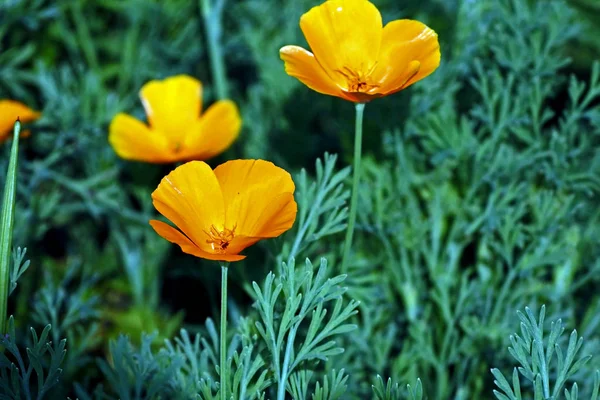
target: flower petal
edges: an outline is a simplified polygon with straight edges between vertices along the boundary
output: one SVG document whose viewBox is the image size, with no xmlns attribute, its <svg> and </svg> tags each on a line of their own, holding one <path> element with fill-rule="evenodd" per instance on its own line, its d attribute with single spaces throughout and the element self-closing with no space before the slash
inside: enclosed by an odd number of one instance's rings
<svg viewBox="0 0 600 400">
<path fill-rule="evenodd" d="M 150 224 L 160 236 L 174 244 L 178 244 L 183 252 L 202 258 L 211 260 L 228 261 L 239 261 L 246 257 L 242 255 L 232 254 L 218 254 L 210 253 L 199 248 L 187 237 L 183 233 L 169 225 L 161 221 L 151 219 Z"/>
<path fill-rule="evenodd" d="M 173 162 L 176 158 L 171 148 L 167 138 L 158 132 L 150 130 L 145 124 L 129 115 L 121 113 L 113 118 L 109 128 L 109 142 L 117 154 L 122 158 L 132 160 L 157 163 Z"/>
<path fill-rule="evenodd" d="M 388 23 L 384 28 L 381 49 L 377 67 L 371 76 L 374 81 L 380 84 L 380 92 L 385 95 L 391 94 L 405 88 L 431 74 L 439 65 L 441 54 L 437 34 L 430 28 L 418 21 L 410 20 L 398 20 Z"/>
<path fill-rule="evenodd" d="M 367 0 L 330 0 L 318 6 L 314 7 L 302 16 L 300 20 L 300 26 L 308 43 L 318 62 L 331 78 L 344 86 L 346 80 L 345 75 L 349 71 L 366 74 L 376 65 L 382 36 L 382 22 L 381 15 L 375 6 Z"/>
<path fill-rule="evenodd" d="M 210 106 L 200 119 L 195 122 L 192 127 L 187 130 L 189 132 L 182 144 L 182 159 L 189 159 L 202 160 L 207 159 L 219 154 L 226 150 L 235 141 L 239 134 L 242 122 L 238 109 L 234 102 L 229 100 L 221 100 Z"/>
<path fill-rule="evenodd" d="M 214 172 L 220 183 L 225 202 L 226 216 L 226 225 L 229 227 L 236 226 L 235 235 L 255 237 L 270 237 L 277 236 L 290 228 L 294 223 L 296 212 L 296 206 L 293 195 L 295 188 L 292 178 L 288 172 L 267 161 L 261 160 L 233 160 L 218 166 Z"/>
<path fill-rule="evenodd" d="M 225 211 L 222 192 L 214 173 L 206 163 L 199 161 L 192 161 L 180 166 L 163 178 L 158 187 L 152 194 L 153 203 L 156 209 L 182 231 L 196 246 L 205 251 L 211 252 L 211 248 L 207 241 L 209 237 L 207 233 L 212 226 L 222 230 L 225 219 Z"/>
<path fill-rule="evenodd" d="M 287 74 L 296 78 L 311 89 L 323 94 L 340 97 L 351 101 L 334 81 L 330 78 L 317 61 L 312 53 L 299 46 L 288 45 L 280 49 L 280 56 L 285 64 L 285 70 Z"/>
<path fill-rule="evenodd" d="M 232 262 L 239 261 L 245 259 L 246 257 L 245 255 L 224 253 L 222 254 L 217 253 L 213 254 L 208 254 L 207 252 L 207 256 L 202 257 L 211 260 L 221 261 Z"/>
<path fill-rule="evenodd" d="M 22 103 L 11 100 L 0 100 L 0 142 L 12 135 L 12 134 L 15 123 L 18 117 L 23 124 L 38 119 L 42 114 L 31 109 Z M 24 136 L 24 132 L 22 132 L 20 136 Z"/>
<path fill-rule="evenodd" d="M 149 223 L 158 234 L 165 239 L 174 244 L 178 244 L 183 252 L 197 256 L 201 257 L 205 252 L 198 247 L 186 236 L 182 232 L 163 222 L 158 220 L 151 220 Z"/>
<path fill-rule="evenodd" d="M 227 250 L 227 254 L 235 255 L 239 255 L 239 253 L 248 247 L 254 244 L 262 239 L 261 237 L 252 237 L 240 235 L 236 235 L 233 239 L 229 244 Z M 244 257 L 246 256 L 241 256 Z"/>
<path fill-rule="evenodd" d="M 272 200 L 268 207 L 265 207 L 253 226 L 249 230 L 253 235 L 261 237 L 277 237 L 292 227 L 295 221 L 297 212 L 297 205 L 294 199 L 293 193 L 288 192 L 281 194 Z"/>
<path fill-rule="evenodd" d="M 147 83 L 142 87 L 140 94 L 148 119 L 150 126 L 168 136 L 173 144 L 182 142 L 189 128 L 199 117 L 201 111 L 202 97 L 202 86 L 200 81 L 187 75 L 178 75 L 162 80 L 154 80 Z"/>
</svg>

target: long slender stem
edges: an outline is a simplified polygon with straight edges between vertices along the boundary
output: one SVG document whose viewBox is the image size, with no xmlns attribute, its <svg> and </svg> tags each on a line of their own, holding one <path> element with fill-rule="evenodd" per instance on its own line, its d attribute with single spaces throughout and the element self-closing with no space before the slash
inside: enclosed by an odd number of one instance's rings
<svg viewBox="0 0 600 400">
<path fill-rule="evenodd" d="M 228 263 L 221 263 L 221 304 L 220 327 L 220 363 L 219 367 L 220 381 L 220 400 L 227 400 L 226 374 L 227 350 L 227 285 Z"/>
<path fill-rule="evenodd" d="M 365 105 L 364 103 L 356 103 L 355 134 L 354 153 L 353 176 L 352 191 L 349 215 L 344 247 L 341 269 L 342 273 L 346 273 L 348 268 L 348 262 L 352 246 L 352 242 L 357 210 L 358 196 L 358 188 L 360 180 L 362 148 L 362 139 L 363 117 Z"/>
<path fill-rule="evenodd" d="M 6 179 L 2 209 L 0 216 L 0 334 L 5 334 L 7 329 L 7 308 L 9 289 L 11 257 L 12 239 L 15 209 L 17 164 L 19 135 L 21 130 L 21 122 L 17 119 L 13 132 L 13 140 L 9 164 Z"/>
<path fill-rule="evenodd" d="M 203 16 L 211 66 L 211 70 L 218 99 L 223 99 L 228 98 L 228 90 L 222 49 L 220 41 L 222 29 L 222 13 L 224 6 L 224 0 L 217 0 L 213 7 L 212 0 L 200 0 L 201 7 Z"/>
<path fill-rule="evenodd" d="M 282 370 L 281 375 L 278 380 L 279 380 L 278 385 L 277 400 L 285 400 L 286 386 L 287 378 L 289 374 L 289 370 L 293 348 L 294 343 L 297 330 L 299 325 L 294 325 L 290 331 L 288 335 L 286 349 L 282 366 Z"/>
</svg>

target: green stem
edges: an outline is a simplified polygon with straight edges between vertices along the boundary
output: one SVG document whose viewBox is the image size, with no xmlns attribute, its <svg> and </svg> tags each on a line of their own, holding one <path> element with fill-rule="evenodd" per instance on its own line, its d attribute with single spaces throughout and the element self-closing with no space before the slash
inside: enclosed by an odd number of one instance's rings
<svg viewBox="0 0 600 400">
<path fill-rule="evenodd" d="M 6 176 L 3 204 L 0 219 L 0 334 L 5 334 L 7 330 L 6 319 L 9 290 L 12 240 L 15 209 L 17 164 L 19 139 L 21 128 L 21 124 L 18 118 L 14 125 L 13 140 L 9 164 Z"/>
<path fill-rule="evenodd" d="M 220 381 L 220 400 L 227 400 L 226 376 L 227 348 L 227 285 L 228 263 L 221 263 L 221 305 L 220 328 L 220 363 L 219 367 Z"/>
<path fill-rule="evenodd" d="M 281 375 L 278 380 L 279 380 L 278 385 L 277 400 L 285 400 L 286 386 L 287 379 L 290 372 L 289 368 L 291 360 L 296 333 L 299 325 L 294 325 L 290 331 L 287 341 L 286 349 L 283 362 Z"/>
<path fill-rule="evenodd" d="M 352 246 L 352 242 L 357 210 L 358 196 L 358 188 L 360 180 L 362 147 L 362 139 L 363 117 L 365 105 L 364 103 L 356 103 L 355 133 L 354 154 L 353 177 L 351 201 L 350 206 L 347 229 L 344 244 L 344 249 L 341 269 L 342 273 L 346 273 L 348 268 L 348 262 Z"/>
<path fill-rule="evenodd" d="M 217 0 L 213 8 L 212 0 L 200 0 L 201 10 L 202 10 L 211 66 L 211 70 L 218 99 L 226 99 L 228 95 L 227 81 L 226 77 L 223 54 L 220 39 L 221 39 L 222 15 L 225 0 Z"/>
</svg>

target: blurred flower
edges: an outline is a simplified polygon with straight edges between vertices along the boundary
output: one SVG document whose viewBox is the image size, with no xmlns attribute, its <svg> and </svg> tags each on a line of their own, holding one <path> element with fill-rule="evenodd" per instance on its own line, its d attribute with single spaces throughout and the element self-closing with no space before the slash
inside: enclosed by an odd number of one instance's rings
<svg viewBox="0 0 600 400">
<path fill-rule="evenodd" d="M 117 154 L 125 159 L 155 163 L 165 163 L 190 160 L 204 160 L 219 154 L 228 148 L 238 136 L 241 126 L 241 119 L 236 105 L 230 100 L 217 101 L 201 115 L 202 103 L 202 83 L 187 75 L 179 75 L 160 81 L 156 80 L 146 83 L 139 92 L 147 117 L 149 126 L 129 115 L 122 113 L 116 115 L 110 125 L 109 141 Z"/>
<path fill-rule="evenodd" d="M 19 102 L 11 100 L 0 100 L 0 144 L 12 136 L 14 125 L 18 117 L 23 124 L 38 119 L 42 114 L 29 108 L 25 105 Z M 26 136 L 30 133 L 27 131 L 21 132 L 21 136 Z"/>
<path fill-rule="evenodd" d="M 342 98 L 354 102 L 360 103 L 398 92 L 432 73 L 440 64 L 440 53 L 437 35 L 433 30 L 420 22 L 412 20 L 398 20 L 390 22 L 383 27 L 381 15 L 376 7 L 367 0 L 330 0 L 311 9 L 300 18 L 300 26 L 311 49 L 312 53 L 299 46 L 285 46 L 280 51 L 280 56 L 284 60 L 286 72 L 317 92 Z"/>
<path fill-rule="evenodd" d="M 164 178 L 152 195 L 153 203 L 157 210 L 174 224 L 178 229 L 156 219 L 149 222 L 159 235 L 171 242 L 179 245 L 184 252 L 206 259 L 225 261 L 237 261 L 246 257 L 238 253 L 262 239 L 276 237 L 291 228 L 296 218 L 297 206 L 293 196 L 295 185 L 289 173 L 269 162 L 262 160 L 234 160 L 225 163 L 212 170 L 206 163 L 198 161 L 189 162 L 177 168 Z"/>
</svg>

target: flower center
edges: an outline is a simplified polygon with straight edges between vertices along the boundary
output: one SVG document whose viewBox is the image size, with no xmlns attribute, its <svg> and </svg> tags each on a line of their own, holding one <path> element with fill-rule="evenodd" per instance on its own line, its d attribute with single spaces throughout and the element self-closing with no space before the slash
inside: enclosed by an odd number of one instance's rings
<svg viewBox="0 0 600 400">
<path fill-rule="evenodd" d="M 374 65 L 370 70 L 366 72 L 353 70 L 345 66 L 340 72 L 347 80 L 348 91 L 351 92 L 362 93 L 366 93 L 373 89 L 378 87 L 380 85 L 369 83 L 369 76 L 374 68 Z"/>
<path fill-rule="evenodd" d="M 363 92 L 368 90 L 369 89 L 369 85 L 365 81 L 361 80 L 357 80 L 355 81 L 350 83 L 349 85 L 349 89 L 354 92 Z"/>
<path fill-rule="evenodd" d="M 225 253 L 230 243 L 233 239 L 235 235 L 235 231 L 236 225 L 231 229 L 223 228 L 223 230 L 218 230 L 213 224 L 208 231 L 203 232 L 210 238 L 205 241 L 210 244 L 213 251 L 217 253 Z"/>
</svg>

